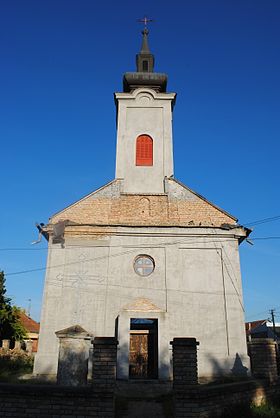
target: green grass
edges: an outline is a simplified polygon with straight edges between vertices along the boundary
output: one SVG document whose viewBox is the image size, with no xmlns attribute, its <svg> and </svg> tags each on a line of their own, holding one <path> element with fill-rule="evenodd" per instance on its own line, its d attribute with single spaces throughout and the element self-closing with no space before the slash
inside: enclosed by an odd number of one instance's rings
<svg viewBox="0 0 280 418">
<path fill-rule="evenodd" d="M 221 418 L 276 418 L 280 417 L 280 403 L 279 399 L 274 399 L 276 400 L 260 405 L 260 406 L 244 404 L 241 404 L 233 406 L 226 411 L 224 413 Z"/>
<path fill-rule="evenodd" d="M 280 408 L 279 406 L 275 406 L 272 404 L 264 404 L 260 406 L 252 406 L 251 409 L 252 417 L 261 418 L 259 417 L 268 418 L 273 418 L 280 417 Z"/>
</svg>

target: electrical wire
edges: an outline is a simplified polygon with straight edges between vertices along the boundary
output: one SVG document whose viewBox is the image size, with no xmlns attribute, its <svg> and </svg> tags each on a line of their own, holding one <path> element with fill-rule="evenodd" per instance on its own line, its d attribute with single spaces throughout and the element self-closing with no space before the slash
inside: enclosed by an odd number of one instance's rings
<svg viewBox="0 0 280 418">
<path fill-rule="evenodd" d="M 144 248 L 150 247 L 149 248 L 157 247 L 165 245 L 173 245 L 183 243 L 181 244 L 188 243 L 197 244 L 201 243 L 203 239 L 208 243 L 215 243 L 215 242 L 219 243 L 223 242 L 232 241 L 232 239 L 221 239 L 214 241 L 210 237 L 202 236 L 200 241 L 196 241 L 191 238 L 187 241 L 186 240 L 182 241 L 177 241 L 165 243 L 158 243 L 154 244 L 149 242 Z M 81 261 L 74 261 L 76 262 L 67 263 L 60 265 L 30 269 L 12 272 L 5 273 L 5 276 L 8 276 L 24 274 L 48 270 L 52 268 L 56 268 L 61 267 L 65 265 L 71 265 L 79 263 Z M 69 250 L 85 248 L 96 248 L 95 246 L 77 245 L 70 245 L 72 246 L 64 247 L 60 246 L 60 247 L 51 248 L 51 251 L 56 250 Z M 279 237 L 262 237 L 250 238 L 250 241 L 259 240 L 280 239 L 280 235 Z M 0 248 L 0 251 L 9 251 L 16 250 L 14 251 L 25 250 L 29 250 L 25 248 L 19 249 L 21 248 Z M 117 255 L 122 255 L 128 252 L 122 252 Z M 117 248 L 120 246 L 118 245 L 109 247 L 113 247 Z M 94 261 L 95 259 L 84 260 L 87 261 Z M 41 249 L 44 250 L 48 249 L 47 247 Z M 107 258 L 107 255 L 100 258 Z M 136 250 L 131 250 L 132 252 Z"/>
<path fill-rule="evenodd" d="M 221 248 L 222 252 L 222 262 L 224 267 L 227 272 L 228 276 L 229 277 L 236 294 L 240 305 L 244 313 L 245 311 L 245 310 L 241 296 L 238 291 L 229 271 L 228 266 L 226 262 L 225 263 L 223 257 L 224 255 L 227 259 L 232 271 L 236 282 L 238 283 L 238 278 L 236 278 L 235 273 L 235 271 L 233 267 L 230 259 L 222 243 L 222 241 L 219 241 L 220 243 Z M 219 247 L 216 247 L 215 243 L 214 245 L 215 245 L 217 252 L 218 252 Z M 214 235 L 216 231 L 214 229 Z"/>
<path fill-rule="evenodd" d="M 264 223 L 278 221 L 276 220 L 280 220 L 280 215 L 278 215 L 276 216 L 262 219 L 251 222 L 244 223 L 243 225 L 248 227 L 252 226 L 256 226 Z"/>
<path fill-rule="evenodd" d="M 280 239 L 280 236 L 270 236 L 266 237 L 262 237 L 248 238 L 252 241 L 257 240 L 275 240 Z"/>
<path fill-rule="evenodd" d="M 19 248 L 13 247 L 15 248 L 9 247 L 11 248 L 0 248 L 0 251 L 38 251 L 47 250 L 48 248 L 48 247 L 32 248 Z"/>
<path fill-rule="evenodd" d="M 6 248 L 0 248 L 0 251 L 43 251 L 48 250 L 48 247 L 32 248 L 23 248 L 10 247 Z M 269 236 L 265 237 L 255 237 L 253 238 L 249 237 L 250 241 L 261 240 L 279 240 L 280 236 Z M 94 246 L 90 245 L 71 245 L 71 249 L 88 248 L 94 248 Z M 65 248 L 63 247 L 59 247 L 55 248 L 52 248 L 52 250 L 60 250 L 69 249 L 70 247 Z M 118 246 L 109 246 L 112 247 L 120 247 Z M 208 238 L 206 237 L 200 237 L 203 238 Z M 228 240 L 224 240 L 224 242 L 226 241 Z M 221 241 L 216 241 L 219 242 Z"/>
<path fill-rule="evenodd" d="M 229 239 L 221 239 L 216 241 L 209 239 L 210 237 L 203 236 L 200 241 L 196 241 L 191 238 L 188 240 L 182 240 L 169 242 L 153 243 L 148 243 L 142 248 L 163 248 L 168 245 L 185 244 L 196 244 L 203 243 L 202 239 L 203 240 L 207 239 L 206 243 L 210 243 L 219 242 L 224 241 L 222 242 L 231 241 L 235 238 Z M 50 269 L 63 267 L 65 266 L 79 264 L 81 260 L 68 263 L 52 266 L 40 267 L 42 268 L 29 269 L 15 272 L 5 273 L 5 276 L 11 276 L 30 273 L 38 271 L 50 270 Z M 85 262 L 94 261 L 108 258 L 109 257 L 114 257 L 126 254 L 135 252 L 135 247 L 131 250 L 122 252 L 115 254 L 101 256 L 99 257 L 82 260 Z M 51 248 L 51 252 L 53 249 L 66 250 L 70 250 L 74 247 L 75 248 L 96 248 L 95 246 L 70 246 L 66 248 L 61 247 L 55 248 Z M 97 248 L 107 248 L 106 246 L 101 246 Z M 115 248 L 119 248 L 119 245 L 116 245 Z"/>
</svg>

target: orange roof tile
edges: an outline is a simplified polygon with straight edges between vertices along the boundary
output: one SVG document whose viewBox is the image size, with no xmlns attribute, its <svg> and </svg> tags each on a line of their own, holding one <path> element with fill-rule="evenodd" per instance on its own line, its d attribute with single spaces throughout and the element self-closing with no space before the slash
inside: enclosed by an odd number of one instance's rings
<svg viewBox="0 0 280 418">
<path fill-rule="evenodd" d="M 24 312 L 20 312 L 20 320 L 22 324 L 26 329 L 28 332 L 35 333 L 39 333 L 40 325 L 40 324 L 31 318 L 27 316 Z"/>
</svg>

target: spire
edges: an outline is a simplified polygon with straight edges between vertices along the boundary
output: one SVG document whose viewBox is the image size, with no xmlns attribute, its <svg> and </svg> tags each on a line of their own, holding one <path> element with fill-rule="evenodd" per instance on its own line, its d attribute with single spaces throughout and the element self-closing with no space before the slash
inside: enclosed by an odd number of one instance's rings
<svg viewBox="0 0 280 418">
<path fill-rule="evenodd" d="M 139 21 L 144 23 L 146 25 L 142 31 L 143 38 L 140 52 L 136 56 L 136 72 L 126 72 L 123 77 L 123 92 L 129 92 L 133 91 L 138 88 L 145 87 L 152 89 L 157 92 L 166 92 L 167 80 L 167 75 L 162 73 L 154 73 L 154 57 L 149 48 L 148 41 L 148 36 L 149 32 L 146 26 L 148 21 L 152 21 L 146 17 Z"/>
<path fill-rule="evenodd" d="M 148 36 L 149 32 L 147 28 L 146 28 L 142 31 L 143 37 L 142 41 L 142 45 L 141 49 L 140 54 L 150 54 L 150 51 L 148 43 Z"/>
<path fill-rule="evenodd" d="M 140 53 L 136 55 L 136 58 L 137 72 L 145 72 L 152 73 L 154 69 L 154 58 L 153 54 L 151 54 L 148 43 L 148 36 L 149 32 L 146 26 L 142 32 L 143 37 L 142 41 L 142 45 Z"/>
</svg>

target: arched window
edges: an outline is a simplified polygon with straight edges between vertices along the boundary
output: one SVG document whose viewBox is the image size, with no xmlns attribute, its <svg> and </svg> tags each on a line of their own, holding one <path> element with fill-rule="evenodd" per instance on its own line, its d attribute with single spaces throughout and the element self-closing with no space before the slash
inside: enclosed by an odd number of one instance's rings
<svg viewBox="0 0 280 418">
<path fill-rule="evenodd" d="M 148 72 L 148 60 L 143 60 L 143 72 Z"/>
<path fill-rule="evenodd" d="M 136 144 L 136 165 L 139 166 L 152 166 L 153 164 L 153 141 L 151 137 L 147 135 L 141 135 L 137 137 Z"/>
</svg>

